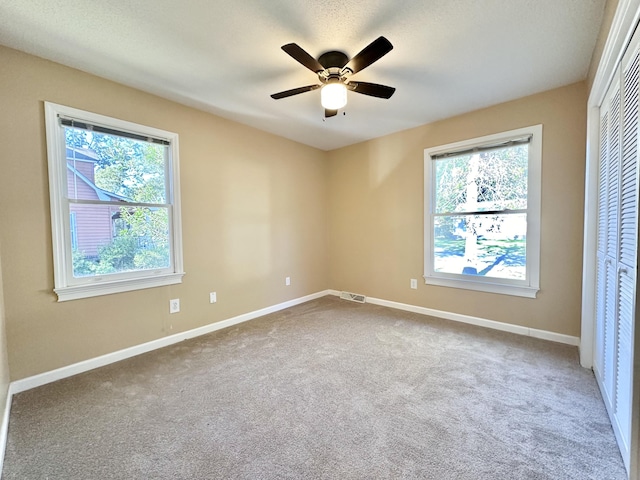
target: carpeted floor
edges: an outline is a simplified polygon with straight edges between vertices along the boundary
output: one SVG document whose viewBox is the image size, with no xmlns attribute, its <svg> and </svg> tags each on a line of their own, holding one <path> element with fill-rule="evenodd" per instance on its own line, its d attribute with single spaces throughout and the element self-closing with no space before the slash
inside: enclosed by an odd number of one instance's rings
<svg viewBox="0 0 640 480">
<path fill-rule="evenodd" d="M 253 321 L 32 390 L 14 396 L 3 479 L 397 479 L 475 480 L 484 479 L 580 479 L 614 480 L 627 478 L 593 374 L 579 366 L 577 348 L 380 307 L 325 297 Z"/>
</svg>

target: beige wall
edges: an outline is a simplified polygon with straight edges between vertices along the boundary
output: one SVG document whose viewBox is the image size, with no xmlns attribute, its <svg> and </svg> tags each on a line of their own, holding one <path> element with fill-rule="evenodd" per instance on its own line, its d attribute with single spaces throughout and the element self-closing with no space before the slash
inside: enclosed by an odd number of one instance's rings
<svg viewBox="0 0 640 480">
<path fill-rule="evenodd" d="M 580 83 L 327 153 L 47 61 L 0 46 L 0 142 L 3 146 L 0 182 L 0 238 L 8 353 L 12 379 L 19 379 L 329 288 L 353 291 L 375 297 L 579 336 L 586 84 Z M 184 251 L 186 275 L 181 285 L 59 303 L 54 294 L 43 105 L 46 100 L 176 132 L 180 135 Z M 418 290 L 409 290 L 409 278 L 421 278 L 423 265 L 423 148 L 540 123 L 544 123 L 541 292 L 536 300 L 420 285 Z M 168 315 L 168 299 L 181 298 L 182 313 Z M 208 303 L 208 291 L 218 291 L 218 304 Z M 292 286 L 284 287 L 284 276 L 292 276 Z"/>
<path fill-rule="evenodd" d="M 9 361 L 12 379 L 19 379 L 302 296 L 328 289 L 326 234 L 327 174 L 326 153 L 32 56 L 0 46 L 0 142 L 2 146 L 0 184 L 0 238 Z M 59 303 L 53 293 L 53 271 L 43 104 L 46 100 L 179 133 L 180 151 L 185 277 L 181 285 Z M 181 298 L 181 314 L 168 315 L 168 303 L 170 298 Z M 208 300 L 209 291 L 218 291 L 218 303 L 212 306 Z M 284 277 L 291 276 L 292 285 L 285 288 Z"/>
<path fill-rule="evenodd" d="M 331 288 L 359 293 L 378 298 L 577 336 L 580 332 L 581 274 L 586 126 L 586 84 L 583 82 L 330 152 L 329 157 L 329 244 Z M 418 291 L 409 288 L 411 278 L 421 279 L 423 272 L 423 149 L 431 147 L 535 124 L 543 124 L 541 288 L 537 299 L 531 299 L 426 285 L 420 280 Z"/>
</svg>

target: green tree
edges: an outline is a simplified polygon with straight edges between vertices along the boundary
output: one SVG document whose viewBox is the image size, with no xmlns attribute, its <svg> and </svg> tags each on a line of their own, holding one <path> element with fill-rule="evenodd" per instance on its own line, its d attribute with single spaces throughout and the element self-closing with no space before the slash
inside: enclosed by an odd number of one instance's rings
<svg viewBox="0 0 640 480">
<path fill-rule="evenodd" d="M 156 205 L 166 203 L 167 195 L 165 178 L 166 160 L 166 146 L 108 134 L 104 134 L 76 128 L 65 128 L 67 147 L 89 149 L 98 156 L 94 172 L 94 179 L 96 186 L 122 198 L 124 203 L 119 210 L 118 228 L 116 238 L 102 247 L 98 253 L 98 260 L 92 272 L 88 265 L 89 260 L 80 252 L 74 253 L 74 273 L 83 275 L 111 273 L 137 269 L 165 267 L 169 266 L 169 248 L 168 227 L 169 217 L 167 208 Z M 143 204 L 156 204 L 152 206 L 126 205 L 126 203 Z"/>
<path fill-rule="evenodd" d="M 136 239 L 131 236 L 117 236 L 112 242 L 100 248 L 98 253 L 99 261 L 96 270 L 96 274 L 105 274 L 122 272 L 134 270 L 135 266 L 134 260 L 138 247 Z"/>
<path fill-rule="evenodd" d="M 74 249 L 72 253 L 72 260 L 74 276 L 78 277 L 94 275 L 96 271 L 97 266 L 95 262 L 87 258 L 84 252 Z"/>
<path fill-rule="evenodd" d="M 95 173 L 95 182 L 97 186 L 107 191 L 124 197 L 133 202 L 148 203 L 164 203 L 166 199 L 165 176 L 165 146 L 107 134 L 103 134 L 75 128 L 65 128 L 67 146 L 88 149 L 94 152 L 98 157 Z"/>
<path fill-rule="evenodd" d="M 436 253 L 443 256 L 458 254 L 462 251 L 469 272 L 478 271 L 479 231 L 495 233 L 499 233 L 505 221 L 505 216 L 497 215 L 474 215 L 473 212 L 483 212 L 527 209 L 527 193 L 528 145 L 502 148 L 436 160 L 436 173 L 435 212 L 442 215 L 436 217 L 435 232 Z M 465 243 L 455 244 L 457 238 Z"/>
<path fill-rule="evenodd" d="M 473 181 L 476 186 L 477 200 L 473 202 L 478 210 L 498 210 L 526 208 L 527 188 L 528 145 L 478 152 L 477 171 L 473 172 Z M 469 211 L 467 197 L 472 155 L 462 155 L 449 158 L 436 160 L 437 164 L 436 173 L 436 213 L 448 213 Z"/>
</svg>

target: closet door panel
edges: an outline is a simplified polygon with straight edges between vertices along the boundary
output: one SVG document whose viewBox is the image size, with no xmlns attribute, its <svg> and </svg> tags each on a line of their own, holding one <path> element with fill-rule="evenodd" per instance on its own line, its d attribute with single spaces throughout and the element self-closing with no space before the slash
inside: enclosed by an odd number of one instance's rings
<svg viewBox="0 0 640 480">
<path fill-rule="evenodd" d="M 596 312 L 596 323 L 594 357 L 594 372 L 600 381 L 604 373 L 605 357 L 605 317 L 606 295 L 606 261 L 607 239 L 607 186 L 608 154 L 609 110 L 610 104 L 606 100 L 601 107 L 600 114 L 600 137 L 598 179 L 598 207 L 597 232 Z"/>
<path fill-rule="evenodd" d="M 622 266 L 619 271 L 618 282 L 619 301 L 617 335 L 617 357 L 615 391 L 615 417 L 622 443 L 621 448 L 623 455 L 628 452 L 631 426 L 632 377 L 632 345 L 633 323 L 635 303 L 635 273 Z"/>
<path fill-rule="evenodd" d="M 611 414 L 615 413 L 616 397 L 617 341 L 617 289 L 618 285 L 617 272 L 617 265 L 619 238 L 619 212 L 621 141 L 621 90 L 619 82 L 611 89 L 609 104 L 609 125 L 607 139 L 608 148 L 607 155 L 606 196 L 606 240 L 605 261 L 604 328 L 604 368 L 602 374 L 602 382 L 604 387 L 606 400 Z"/>
<path fill-rule="evenodd" d="M 617 260 L 618 254 L 618 220 L 620 173 L 620 130 L 621 126 L 620 121 L 620 111 L 621 105 L 620 90 L 619 86 L 614 91 L 611 101 L 610 114 L 610 120 L 608 142 L 609 147 L 607 159 L 608 163 L 607 172 L 607 211 L 606 209 L 607 223 L 606 256 L 611 259 Z"/>
<path fill-rule="evenodd" d="M 638 184 L 638 141 L 640 56 L 637 47 L 623 58 L 622 83 L 622 106 L 621 155 L 619 205 L 619 244 L 617 292 L 618 308 L 616 320 L 616 347 L 615 420 L 618 429 L 617 433 L 623 457 L 628 465 L 631 425 L 633 345 L 636 277 Z"/>
<path fill-rule="evenodd" d="M 605 389 L 605 397 L 611 412 L 613 407 L 615 407 L 615 385 L 617 361 L 617 323 L 616 319 L 617 309 L 616 293 L 617 289 L 617 269 L 610 257 L 605 262 L 606 287 L 605 300 L 604 325 L 604 369 L 602 379 Z"/>
<path fill-rule="evenodd" d="M 597 279 L 596 306 L 596 317 L 595 348 L 594 371 L 595 375 L 601 380 L 605 369 L 605 325 L 604 320 L 605 316 L 606 294 L 606 259 L 604 255 L 598 255 Z"/>
<path fill-rule="evenodd" d="M 619 209 L 620 215 L 619 238 L 619 254 L 618 261 L 629 268 L 635 268 L 636 262 L 637 240 L 637 189 L 638 147 L 639 92 L 640 56 L 636 53 L 623 71 L 622 108 L 622 152 L 621 164 Z"/>
</svg>

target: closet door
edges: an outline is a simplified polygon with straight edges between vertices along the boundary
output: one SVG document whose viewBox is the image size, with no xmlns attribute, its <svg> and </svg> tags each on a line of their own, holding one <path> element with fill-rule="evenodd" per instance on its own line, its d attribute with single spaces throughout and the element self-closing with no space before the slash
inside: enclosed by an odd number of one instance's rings
<svg viewBox="0 0 640 480">
<path fill-rule="evenodd" d="M 598 241 L 597 302 L 596 358 L 594 369 L 602 390 L 604 399 L 610 412 L 615 403 L 616 351 L 617 281 L 618 233 L 618 217 L 620 157 L 620 108 L 621 102 L 619 81 L 614 81 L 601 108 L 601 131 L 599 193 Z"/>
<path fill-rule="evenodd" d="M 631 42 L 601 107 L 601 136 L 599 175 L 598 218 L 597 231 L 598 235 L 595 352 L 594 371 L 600 387 L 625 464 L 629 470 L 632 400 L 633 348 L 637 268 L 638 133 L 640 98 L 640 35 Z"/>
<path fill-rule="evenodd" d="M 600 140 L 598 174 L 598 206 L 597 229 L 597 258 L 596 281 L 596 324 L 594 354 L 594 372 L 599 381 L 604 377 L 606 349 L 605 332 L 605 313 L 607 285 L 606 278 L 607 217 L 607 189 L 608 167 L 610 102 L 608 94 L 600 109 Z M 610 400 L 605 397 L 605 401 Z"/>
<path fill-rule="evenodd" d="M 638 162 L 639 79 L 640 59 L 638 47 L 634 42 L 622 62 L 622 134 L 620 179 L 619 220 L 619 245 L 617 263 L 618 312 L 617 319 L 617 357 L 615 391 L 615 417 L 619 433 L 619 443 L 624 457 L 628 458 L 631 427 L 633 340 L 636 283 L 637 247 Z"/>
</svg>

